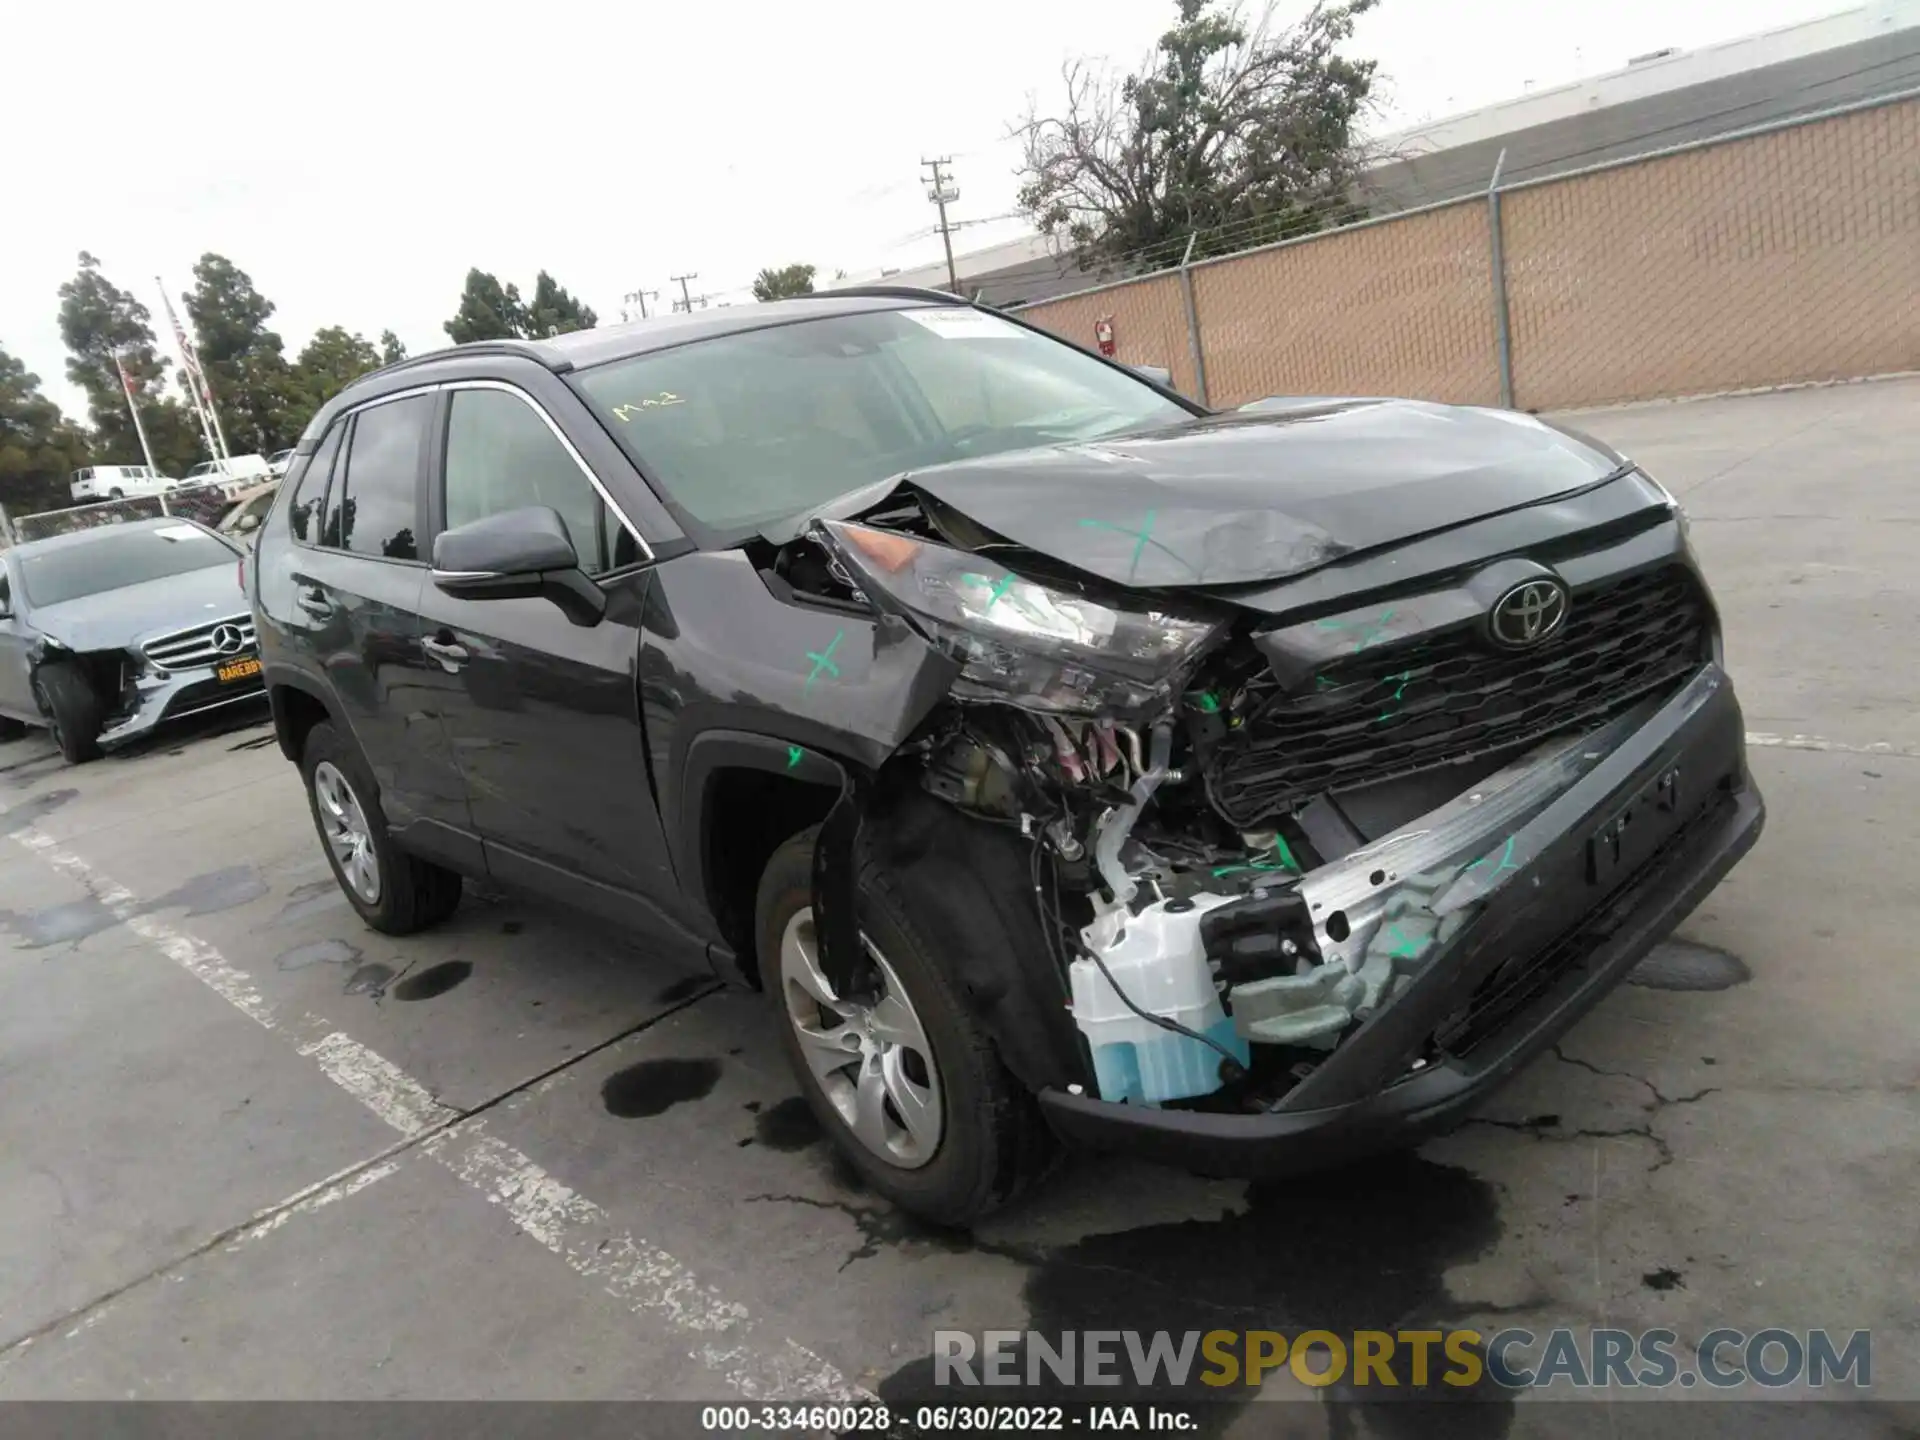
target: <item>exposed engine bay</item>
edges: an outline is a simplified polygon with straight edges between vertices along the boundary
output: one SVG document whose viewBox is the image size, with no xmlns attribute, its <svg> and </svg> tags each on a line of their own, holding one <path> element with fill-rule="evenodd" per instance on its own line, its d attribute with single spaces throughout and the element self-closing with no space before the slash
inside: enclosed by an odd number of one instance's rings
<svg viewBox="0 0 1920 1440">
<path fill-rule="evenodd" d="M 1703 664 L 1713 628 L 1706 600 L 1684 565 L 1638 566 L 1604 574 L 1574 597 L 1545 564 L 1497 556 L 1416 591 L 1274 618 L 1204 585 L 1152 590 L 1122 586 L 999 536 L 910 485 L 850 521 L 825 519 L 763 551 L 757 563 L 796 595 L 868 605 L 901 618 L 960 664 L 950 697 L 887 764 L 948 805 L 1015 830 L 1032 846 L 1032 890 L 1066 1003 L 1086 1044 L 1100 1100 L 1260 1109 L 1302 1079 L 1394 996 L 1528 858 L 1515 847 L 1522 830 Z M 1487 606 L 1547 580 L 1556 645 L 1542 650 L 1488 643 Z"/>
</svg>

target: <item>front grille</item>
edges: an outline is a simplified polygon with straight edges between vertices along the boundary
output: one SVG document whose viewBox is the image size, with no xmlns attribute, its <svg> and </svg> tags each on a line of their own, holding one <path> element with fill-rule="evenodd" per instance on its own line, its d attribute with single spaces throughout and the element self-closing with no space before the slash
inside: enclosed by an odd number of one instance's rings
<svg viewBox="0 0 1920 1440">
<path fill-rule="evenodd" d="M 1322 793 L 1357 788 L 1539 742 L 1558 732 L 1603 721 L 1647 697 L 1671 691 L 1707 655 L 1707 602 L 1691 572 L 1677 565 L 1574 591 L 1567 622 L 1559 634 L 1534 650 L 1516 653 L 1492 650 L 1470 624 L 1406 644 L 1384 645 L 1325 667 L 1301 696 L 1282 695 L 1269 674 L 1261 674 L 1246 721 L 1223 739 L 1206 766 L 1210 797 L 1223 815 L 1244 829 Z"/>
<path fill-rule="evenodd" d="M 142 648 L 151 662 L 165 670 L 187 669 L 217 663 L 251 651 L 255 644 L 255 631 L 250 615 L 237 615 L 210 622 L 148 641 Z M 241 636 L 241 644 L 224 650 L 217 648 L 214 641 L 215 631 L 228 626 L 237 628 Z"/>
</svg>

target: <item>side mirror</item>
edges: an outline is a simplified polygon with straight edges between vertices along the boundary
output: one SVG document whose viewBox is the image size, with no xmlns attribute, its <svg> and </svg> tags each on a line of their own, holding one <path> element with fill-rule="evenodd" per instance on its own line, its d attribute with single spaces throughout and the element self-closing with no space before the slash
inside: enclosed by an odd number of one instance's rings
<svg viewBox="0 0 1920 1440">
<path fill-rule="evenodd" d="M 433 545 L 433 585 L 451 596 L 479 600 L 542 596 L 553 601 L 573 624 L 596 625 L 605 613 L 606 597 L 580 569 L 577 553 L 560 516 L 551 507 L 533 506 L 487 516 L 440 534 Z"/>
<path fill-rule="evenodd" d="M 1150 365 L 1129 365 L 1128 368 L 1143 378 L 1167 388 L 1172 388 L 1172 377 L 1170 369 L 1166 367 Z"/>
</svg>

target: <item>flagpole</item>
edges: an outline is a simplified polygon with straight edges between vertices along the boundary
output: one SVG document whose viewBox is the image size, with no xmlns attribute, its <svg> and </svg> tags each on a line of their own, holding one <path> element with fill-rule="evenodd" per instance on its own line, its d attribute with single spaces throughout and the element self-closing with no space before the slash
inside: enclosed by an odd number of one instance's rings
<svg viewBox="0 0 1920 1440">
<path fill-rule="evenodd" d="M 133 424 L 136 431 L 147 468 L 151 473 L 158 474 L 143 423 L 140 417 L 131 382 L 118 352 L 114 352 L 114 362 L 128 405 Z"/>
<path fill-rule="evenodd" d="M 200 399 L 211 422 L 214 436 L 217 441 L 214 458 L 223 462 L 231 458 L 213 396 L 197 353 L 179 321 L 164 287 L 156 275 L 156 280 L 189 380 L 190 387 L 197 388 Z"/>
<path fill-rule="evenodd" d="M 215 444 L 213 429 L 193 373 L 193 368 L 188 364 L 184 335 L 159 276 L 155 280 L 173 330 L 190 401 L 197 416 L 209 457 L 218 459 L 220 453 Z"/>
</svg>

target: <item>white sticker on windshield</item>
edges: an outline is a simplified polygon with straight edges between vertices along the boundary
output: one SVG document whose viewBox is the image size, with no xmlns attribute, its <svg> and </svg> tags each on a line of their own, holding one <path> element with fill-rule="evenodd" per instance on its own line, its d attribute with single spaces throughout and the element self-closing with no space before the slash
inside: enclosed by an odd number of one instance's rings
<svg viewBox="0 0 1920 1440">
<path fill-rule="evenodd" d="M 945 338 L 1014 338 L 1022 333 L 1020 328 L 998 317 L 971 308 L 953 307 L 949 308 L 917 308 L 895 312 Z"/>
<path fill-rule="evenodd" d="M 176 524 L 156 527 L 152 533 L 171 540 L 189 539 L 199 537 L 203 532 L 196 527 L 188 525 Z"/>
</svg>

